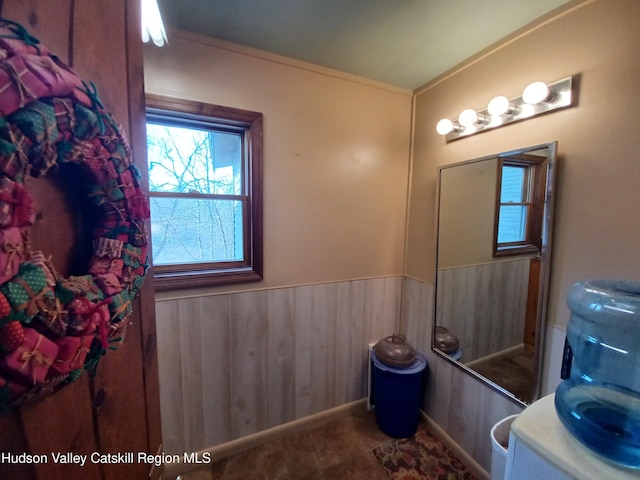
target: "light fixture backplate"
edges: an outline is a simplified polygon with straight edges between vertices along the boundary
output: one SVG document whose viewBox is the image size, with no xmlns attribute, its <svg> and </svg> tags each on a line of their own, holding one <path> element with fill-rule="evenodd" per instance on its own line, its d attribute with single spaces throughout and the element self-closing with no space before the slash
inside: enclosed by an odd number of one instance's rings
<svg viewBox="0 0 640 480">
<path fill-rule="evenodd" d="M 576 96 L 573 90 L 574 84 L 574 77 L 570 76 L 548 84 L 551 97 L 549 100 L 535 104 L 527 104 L 522 100 L 522 96 L 514 97 L 509 99 L 510 104 L 515 107 L 515 111 L 510 114 L 506 114 L 498 117 L 492 116 L 488 113 L 487 107 L 477 110 L 478 115 L 483 115 L 487 117 L 487 123 L 477 124 L 467 128 L 462 127 L 458 130 L 452 131 L 444 136 L 447 142 L 472 135 L 480 132 L 497 128 L 516 122 L 526 120 L 542 114 L 561 109 L 571 107 L 575 102 Z"/>
</svg>

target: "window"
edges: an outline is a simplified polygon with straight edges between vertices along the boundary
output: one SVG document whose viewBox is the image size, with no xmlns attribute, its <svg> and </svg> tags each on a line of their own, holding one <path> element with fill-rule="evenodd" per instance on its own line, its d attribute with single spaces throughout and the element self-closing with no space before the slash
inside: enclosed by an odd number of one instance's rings
<svg viewBox="0 0 640 480">
<path fill-rule="evenodd" d="M 545 182 L 542 165 L 545 161 L 544 157 L 527 154 L 499 158 L 494 247 L 494 256 L 511 255 L 524 253 L 539 252 L 541 247 L 541 235 Z"/>
<path fill-rule="evenodd" d="M 147 142 L 154 277 L 157 289 L 183 288 L 262 280 L 262 113 L 253 112 L 147 94 Z"/>
</svg>

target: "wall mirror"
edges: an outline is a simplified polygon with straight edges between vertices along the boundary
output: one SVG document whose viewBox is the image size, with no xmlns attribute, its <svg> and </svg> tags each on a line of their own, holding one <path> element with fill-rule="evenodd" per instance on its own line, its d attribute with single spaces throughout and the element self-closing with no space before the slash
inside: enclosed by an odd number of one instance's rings
<svg viewBox="0 0 640 480">
<path fill-rule="evenodd" d="M 438 354 L 518 403 L 531 404 L 540 394 L 541 365 L 549 278 L 557 142 L 487 156 L 438 168 L 437 254 L 436 293 L 433 340 L 433 349 Z"/>
</svg>

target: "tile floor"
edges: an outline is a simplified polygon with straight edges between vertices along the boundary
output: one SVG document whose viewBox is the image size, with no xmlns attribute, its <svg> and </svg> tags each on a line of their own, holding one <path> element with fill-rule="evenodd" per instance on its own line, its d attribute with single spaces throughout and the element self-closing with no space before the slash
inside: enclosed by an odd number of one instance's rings
<svg viewBox="0 0 640 480">
<path fill-rule="evenodd" d="M 255 448 L 235 456 L 226 458 L 200 469 L 191 471 L 181 476 L 181 480 L 385 480 L 389 479 L 373 453 L 373 449 L 394 440 L 378 429 L 373 412 L 364 411 L 332 421 L 303 432 Z"/>
</svg>

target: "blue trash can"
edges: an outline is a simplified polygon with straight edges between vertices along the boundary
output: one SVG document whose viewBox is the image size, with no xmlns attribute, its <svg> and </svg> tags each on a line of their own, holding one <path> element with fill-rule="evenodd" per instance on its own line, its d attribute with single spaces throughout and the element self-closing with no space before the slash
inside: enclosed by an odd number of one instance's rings
<svg viewBox="0 0 640 480">
<path fill-rule="evenodd" d="M 420 415 L 420 404 L 423 382 L 427 364 L 425 357 L 418 353 L 415 362 L 408 367 L 402 368 L 392 367 L 384 364 L 376 357 L 375 350 L 371 353 L 372 369 L 372 389 L 376 420 L 381 430 L 388 435 L 397 438 L 404 438 L 411 437 L 416 433 Z"/>
</svg>

